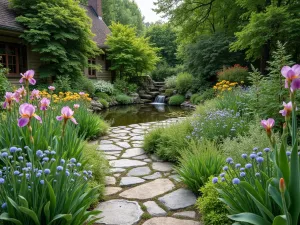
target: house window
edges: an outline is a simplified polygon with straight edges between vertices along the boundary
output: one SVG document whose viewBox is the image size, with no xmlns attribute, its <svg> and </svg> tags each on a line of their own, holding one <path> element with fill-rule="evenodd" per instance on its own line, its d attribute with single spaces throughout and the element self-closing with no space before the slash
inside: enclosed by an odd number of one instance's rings
<svg viewBox="0 0 300 225">
<path fill-rule="evenodd" d="M 0 62 L 4 67 L 9 69 L 9 73 L 8 76 L 19 76 L 20 72 L 24 72 L 25 71 L 27 66 L 26 63 L 26 48 L 23 46 L 15 44 L 1 43 L 0 44 Z"/>
<path fill-rule="evenodd" d="M 96 69 L 94 68 L 89 67 L 88 70 L 88 76 L 90 77 L 94 77 L 95 79 L 96 75 Z M 94 57 L 93 59 L 89 59 L 88 62 L 89 65 L 95 66 L 96 64 L 96 60 Z"/>
</svg>

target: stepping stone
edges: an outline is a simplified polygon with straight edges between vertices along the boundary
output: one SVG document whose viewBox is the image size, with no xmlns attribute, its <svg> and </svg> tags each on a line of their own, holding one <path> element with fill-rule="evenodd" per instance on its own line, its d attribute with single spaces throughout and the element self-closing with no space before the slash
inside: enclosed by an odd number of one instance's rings
<svg viewBox="0 0 300 225">
<path fill-rule="evenodd" d="M 156 162 L 162 162 L 164 161 L 160 159 L 155 155 L 151 155 L 151 159 Z"/>
<path fill-rule="evenodd" d="M 196 213 L 193 211 L 186 211 L 182 212 L 174 213 L 173 216 L 184 217 L 190 218 L 194 219 L 196 217 Z"/>
<path fill-rule="evenodd" d="M 172 170 L 172 166 L 174 166 L 170 163 L 166 162 L 155 162 L 152 164 L 152 168 L 155 170 L 163 172 L 167 172 Z"/>
<path fill-rule="evenodd" d="M 119 160 L 113 160 L 109 162 L 110 166 L 114 167 L 115 168 L 121 167 L 122 168 L 126 168 L 133 167 L 142 166 L 146 165 L 146 162 L 139 161 L 137 160 L 121 159 Z"/>
<path fill-rule="evenodd" d="M 107 176 L 105 178 L 105 184 L 108 185 L 115 185 L 116 184 L 116 180 L 115 177 Z"/>
<path fill-rule="evenodd" d="M 152 162 L 152 160 L 150 159 L 145 159 L 142 161 L 148 162 Z"/>
<path fill-rule="evenodd" d="M 140 134 L 135 133 L 131 133 L 128 135 L 133 136 L 140 136 Z"/>
<path fill-rule="evenodd" d="M 133 143 L 132 146 L 135 147 L 143 147 L 143 144 L 137 144 Z"/>
<path fill-rule="evenodd" d="M 119 134 L 120 133 L 130 133 L 130 131 L 126 130 L 114 130 L 111 132 Z"/>
<path fill-rule="evenodd" d="M 153 216 L 164 216 L 168 213 L 160 207 L 153 201 L 148 201 L 144 203 L 143 203 L 145 207 L 146 207 L 149 214 Z"/>
<path fill-rule="evenodd" d="M 116 144 L 123 148 L 127 148 L 125 149 L 130 148 L 131 148 L 131 145 L 127 142 L 117 142 Z"/>
<path fill-rule="evenodd" d="M 144 136 L 134 136 L 130 138 L 132 139 L 130 140 L 144 140 Z"/>
<path fill-rule="evenodd" d="M 142 176 L 147 175 L 151 173 L 151 171 L 149 167 L 138 167 L 133 169 L 132 169 L 128 172 L 127 176 Z"/>
<path fill-rule="evenodd" d="M 145 180 L 137 177 L 122 177 L 120 182 L 120 186 L 127 186 L 141 183 L 145 182 Z"/>
<path fill-rule="evenodd" d="M 161 203 L 165 205 L 168 209 L 175 210 L 185 208 L 189 206 L 194 205 L 196 201 L 196 196 L 189 190 L 181 188 L 158 199 Z"/>
<path fill-rule="evenodd" d="M 140 220 L 143 213 L 138 203 L 133 201 L 127 201 L 122 199 L 118 199 L 116 200 L 112 200 L 101 203 L 100 203 L 96 209 L 102 211 L 100 215 L 96 217 L 102 217 L 95 223 L 98 223 L 106 225 L 131 225 L 135 224 Z"/>
<path fill-rule="evenodd" d="M 150 180 L 158 179 L 158 178 L 162 177 L 161 173 L 159 172 L 158 172 L 154 173 L 154 174 L 142 177 L 143 179 Z"/>
<path fill-rule="evenodd" d="M 104 145 L 100 145 L 97 149 L 97 150 L 108 151 L 120 151 L 124 150 L 120 147 L 113 144 L 102 144 Z"/>
<path fill-rule="evenodd" d="M 127 133 L 119 133 L 115 134 L 110 134 L 109 136 L 114 138 L 118 138 L 123 136 L 127 136 Z"/>
<path fill-rule="evenodd" d="M 125 171 L 125 169 L 121 168 L 111 168 L 110 171 L 112 173 L 120 173 Z"/>
<path fill-rule="evenodd" d="M 177 182 L 181 182 L 180 176 L 176 174 L 170 176 L 168 177 L 176 181 Z"/>
<path fill-rule="evenodd" d="M 108 160 L 116 160 L 118 158 L 116 156 L 108 155 L 104 157 Z"/>
<path fill-rule="evenodd" d="M 143 184 L 125 191 L 120 194 L 121 197 L 135 199 L 149 199 L 165 193 L 170 191 L 171 190 L 175 187 L 173 183 L 168 179 L 158 179 L 151 182 Z"/>
<path fill-rule="evenodd" d="M 104 195 L 106 196 L 113 195 L 123 190 L 121 189 L 123 188 L 117 187 L 107 187 L 106 186 Z"/>
<path fill-rule="evenodd" d="M 134 129 L 130 132 L 138 134 L 144 134 L 145 132 L 145 130 L 141 129 Z"/>
<path fill-rule="evenodd" d="M 120 151 L 112 151 L 108 152 L 104 152 L 105 155 L 119 155 L 120 153 Z"/>
<path fill-rule="evenodd" d="M 113 142 L 109 140 L 101 140 L 100 143 L 100 145 L 107 144 L 112 144 Z"/>
<path fill-rule="evenodd" d="M 148 156 L 146 155 L 143 155 L 139 156 L 133 157 L 133 159 L 138 159 L 139 160 L 144 159 L 148 159 Z"/>
<path fill-rule="evenodd" d="M 130 143 L 139 144 L 143 144 L 143 141 L 133 141 Z"/>
<path fill-rule="evenodd" d="M 124 152 L 126 153 L 123 153 L 122 158 L 130 158 L 136 156 L 138 156 L 146 153 L 145 152 L 142 148 L 131 148 L 133 149 L 129 149 Z"/>
<path fill-rule="evenodd" d="M 116 138 L 124 140 L 131 138 L 128 136 L 121 136 Z"/>
<path fill-rule="evenodd" d="M 184 220 L 168 217 L 154 217 L 156 218 L 152 218 L 143 223 L 143 225 L 201 225 L 200 222 L 198 222 L 190 220 Z"/>
<path fill-rule="evenodd" d="M 118 177 L 122 174 L 119 173 L 113 174 L 115 177 Z"/>
</svg>

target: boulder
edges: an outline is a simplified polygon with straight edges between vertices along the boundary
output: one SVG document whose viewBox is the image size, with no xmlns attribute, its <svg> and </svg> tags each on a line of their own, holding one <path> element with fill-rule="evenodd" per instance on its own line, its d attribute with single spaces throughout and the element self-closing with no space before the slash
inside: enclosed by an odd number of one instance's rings
<svg viewBox="0 0 300 225">
<path fill-rule="evenodd" d="M 93 100 L 91 102 L 91 109 L 95 112 L 101 111 L 103 108 L 103 106 L 100 102 Z"/>
</svg>

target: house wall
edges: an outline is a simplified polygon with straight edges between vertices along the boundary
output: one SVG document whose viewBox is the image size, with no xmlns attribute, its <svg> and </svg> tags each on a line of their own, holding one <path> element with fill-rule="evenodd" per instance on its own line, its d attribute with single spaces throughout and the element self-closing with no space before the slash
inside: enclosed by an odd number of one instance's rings
<svg viewBox="0 0 300 225">
<path fill-rule="evenodd" d="M 96 78 L 92 79 L 91 77 L 92 80 L 104 80 L 110 82 L 112 82 L 112 72 L 110 70 L 106 70 L 106 62 L 102 55 L 101 55 L 97 57 L 96 58 L 96 63 L 97 65 L 101 65 L 102 68 L 100 72 L 98 70 L 96 73 Z M 88 76 L 88 70 L 87 67 L 84 71 L 85 75 Z"/>
<path fill-rule="evenodd" d="M 39 74 L 38 71 L 39 66 L 40 68 L 41 63 L 39 54 L 35 52 L 33 52 L 31 47 L 29 46 L 27 46 L 27 68 L 36 71 L 35 75 L 38 79 Z"/>
</svg>

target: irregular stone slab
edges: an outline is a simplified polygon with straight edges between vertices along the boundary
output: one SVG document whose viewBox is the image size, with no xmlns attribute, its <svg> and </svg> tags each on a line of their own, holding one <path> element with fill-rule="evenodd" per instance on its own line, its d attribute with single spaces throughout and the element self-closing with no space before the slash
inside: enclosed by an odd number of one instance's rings
<svg viewBox="0 0 300 225">
<path fill-rule="evenodd" d="M 157 199 L 169 209 L 173 210 L 185 208 L 189 206 L 194 205 L 196 201 L 196 196 L 194 195 L 192 191 L 185 189 L 182 188 L 175 191 Z"/>
<path fill-rule="evenodd" d="M 127 186 L 141 183 L 145 182 L 145 180 L 137 177 L 122 177 L 120 182 L 120 186 Z"/>
<path fill-rule="evenodd" d="M 115 177 L 107 176 L 105 178 L 105 184 L 108 185 L 112 185 L 116 184 L 116 180 Z"/>
<path fill-rule="evenodd" d="M 119 173 L 113 174 L 115 177 L 118 177 L 122 174 Z"/>
<path fill-rule="evenodd" d="M 143 147 L 143 144 L 137 144 L 133 143 L 132 146 L 135 147 Z"/>
<path fill-rule="evenodd" d="M 109 140 L 101 140 L 100 143 L 100 145 L 107 144 L 112 144 L 113 142 Z"/>
<path fill-rule="evenodd" d="M 144 159 L 148 159 L 148 156 L 146 155 L 143 155 L 139 156 L 133 157 L 133 159 L 138 159 L 139 160 Z"/>
<path fill-rule="evenodd" d="M 150 180 L 157 179 L 163 176 L 161 174 L 160 172 L 157 172 L 151 175 L 145 176 L 144 175 L 143 179 Z"/>
<path fill-rule="evenodd" d="M 115 134 L 110 134 L 109 136 L 114 138 L 118 138 L 123 136 L 127 136 L 127 133 L 119 133 Z"/>
<path fill-rule="evenodd" d="M 121 189 L 123 188 L 117 187 L 107 187 L 106 186 L 104 195 L 106 196 L 113 195 L 123 190 Z"/>
<path fill-rule="evenodd" d="M 102 144 L 104 145 L 100 145 L 97 150 L 108 151 L 120 151 L 124 150 L 120 147 L 113 144 Z"/>
<path fill-rule="evenodd" d="M 131 145 L 127 142 L 117 142 L 116 144 L 123 148 L 127 148 L 125 149 L 130 148 L 131 148 Z"/>
<path fill-rule="evenodd" d="M 104 157 L 108 160 L 116 160 L 117 158 L 117 157 L 112 155 L 108 155 Z"/>
<path fill-rule="evenodd" d="M 155 170 L 163 172 L 167 172 L 172 170 L 172 166 L 174 166 L 170 163 L 166 162 L 155 162 L 152 164 L 152 168 Z"/>
<path fill-rule="evenodd" d="M 183 211 L 185 212 L 174 213 L 173 216 L 184 217 L 190 218 L 194 219 L 196 217 L 196 213 L 193 211 Z"/>
<path fill-rule="evenodd" d="M 122 168 L 126 168 L 139 166 L 143 166 L 147 164 L 148 163 L 136 160 L 122 159 L 118 160 L 113 160 L 109 162 L 110 165 L 115 168 L 121 167 Z"/>
<path fill-rule="evenodd" d="M 104 152 L 105 155 L 119 155 L 120 153 L 120 151 L 111 151 L 107 152 Z"/>
<path fill-rule="evenodd" d="M 164 216 L 168 213 L 160 207 L 153 201 L 148 201 L 144 203 L 143 203 L 146 207 L 149 214 L 153 216 Z"/>
<path fill-rule="evenodd" d="M 168 179 L 158 179 L 151 182 L 143 184 L 125 191 L 120 194 L 121 197 L 135 199 L 149 199 L 157 196 L 167 192 L 171 190 L 175 187 L 173 183 Z"/>
<path fill-rule="evenodd" d="M 136 133 L 131 133 L 128 135 L 133 136 L 140 136 L 140 134 Z"/>
<path fill-rule="evenodd" d="M 144 136 L 134 136 L 130 138 L 132 139 L 130 140 L 144 140 Z"/>
<path fill-rule="evenodd" d="M 122 158 L 130 158 L 136 156 L 138 156 L 146 153 L 145 152 L 142 148 L 133 148 L 131 149 L 126 150 L 124 154 L 123 153 Z"/>
<path fill-rule="evenodd" d="M 121 136 L 116 138 L 120 139 L 125 140 L 130 138 L 130 136 Z"/>
<path fill-rule="evenodd" d="M 147 175 L 151 173 L 151 171 L 149 167 L 138 167 L 133 169 L 132 169 L 128 172 L 127 176 L 142 176 Z"/>
<path fill-rule="evenodd" d="M 130 143 L 139 144 L 143 144 L 143 141 L 133 141 Z"/>
<path fill-rule="evenodd" d="M 176 181 L 177 182 L 181 182 L 180 176 L 176 174 L 170 176 L 168 177 Z"/>
<path fill-rule="evenodd" d="M 143 225 L 201 225 L 200 222 L 198 222 L 190 220 L 184 220 L 168 217 L 154 217 L 156 218 L 152 218 L 143 223 Z"/>
<path fill-rule="evenodd" d="M 142 161 L 148 162 L 152 162 L 152 160 L 150 159 L 145 159 Z"/>
<path fill-rule="evenodd" d="M 123 129 L 125 130 L 114 130 L 111 132 L 119 134 L 120 133 L 130 133 L 130 131 Z"/>
<path fill-rule="evenodd" d="M 96 222 L 97 223 L 108 225 L 133 225 L 137 223 L 140 219 L 143 212 L 137 202 L 123 200 L 124 199 L 111 200 L 106 202 L 100 203 L 96 210 L 99 210 L 103 212 L 97 217 L 103 217 Z"/>
<path fill-rule="evenodd" d="M 112 173 L 118 173 L 123 172 L 126 170 L 122 168 L 111 168 L 110 171 Z"/>
<path fill-rule="evenodd" d="M 144 134 L 145 132 L 145 130 L 141 129 L 134 129 L 130 132 L 140 134 Z"/>
</svg>

